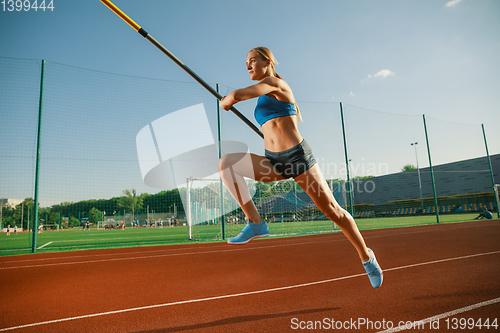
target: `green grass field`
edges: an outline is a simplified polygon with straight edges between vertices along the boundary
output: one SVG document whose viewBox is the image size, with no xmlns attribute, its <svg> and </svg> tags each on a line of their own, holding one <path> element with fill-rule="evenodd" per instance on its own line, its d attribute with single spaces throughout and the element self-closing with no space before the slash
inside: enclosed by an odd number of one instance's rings
<svg viewBox="0 0 500 333">
<path fill-rule="evenodd" d="M 129 228 L 124 230 L 96 230 L 84 231 L 80 228 L 57 231 L 47 231 L 37 235 L 37 253 L 123 247 L 158 245 L 215 241 L 222 241 L 221 226 L 215 225 L 201 225 L 193 227 L 192 234 L 194 240 L 188 240 L 187 227 L 142 228 L 136 229 Z M 436 224 L 436 216 L 430 216 L 415 216 L 376 218 L 357 219 L 358 228 L 362 230 Z M 269 223 L 271 236 L 278 237 L 325 232 L 332 232 L 332 221 L 305 221 L 301 222 Z M 0 234 L 0 256 L 26 254 L 31 252 L 32 233 L 24 232 L 8 236 L 4 233 Z M 446 215 L 440 216 L 440 223 L 450 223 L 470 221 L 478 215 L 474 214 Z M 226 225 L 226 237 L 233 237 L 239 233 L 243 227 L 243 224 L 233 225 Z"/>
</svg>

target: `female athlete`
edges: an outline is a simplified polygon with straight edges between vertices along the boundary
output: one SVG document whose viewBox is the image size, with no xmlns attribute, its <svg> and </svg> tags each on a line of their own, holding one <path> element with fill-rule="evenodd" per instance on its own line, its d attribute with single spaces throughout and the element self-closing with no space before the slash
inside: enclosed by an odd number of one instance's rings
<svg viewBox="0 0 500 333">
<path fill-rule="evenodd" d="M 228 240 L 228 244 L 244 244 L 255 238 L 269 236 L 269 230 L 265 220 L 263 220 L 251 198 L 244 176 L 264 183 L 293 178 L 311 198 L 316 206 L 331 220 L 339 226 L 343 233 L 356 249 L 373 287 L 380 287 L 383 280 L 383 273 L 372 250 L 367 247 L 352 216 L 338 204 L 328 186 L 308 144 L 302 137 L 298 129 L 298 121 L 301 117 L 290 86 L 275 72 L 276 61 L 271 51 L 264 47 L 256 47 L 247 54 L 246 66 L 251 79 L 259 83 L 244 88 L 235 90 L 221 100 L 220 106 L 227 111 L 236 103 L 253 98 L 258 98 L 255 113 L 256 121 L 261 125 L 264 136 L 265 156 L 250 154 L 251 163 L 241 163 L 247 153 L 233 153 L 224 155 L 219 161 L 218 169 L 224 183 L 233 197 L 241 207 L 249 222 L 238 236 Z"/>
</svg>

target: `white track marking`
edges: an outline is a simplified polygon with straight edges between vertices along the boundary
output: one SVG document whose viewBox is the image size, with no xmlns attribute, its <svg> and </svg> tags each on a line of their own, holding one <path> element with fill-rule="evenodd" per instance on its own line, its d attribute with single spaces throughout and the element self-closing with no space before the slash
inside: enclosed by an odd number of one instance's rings
<svg viewBox="0 0 500 333">
<path fill-rule="evenodd" d="M 244 247 L 234 248 L 240 245 L 227 245 L 232 247 L 225 250 L 218 250 L 204 251 L 192 252 L 174 253 L 145 256 L 125 258 L 115 258 L 95 260 L 78 261 L 68 262 L 63 262 L 50 264 L 34 265 L 19 266 L 7 267 L 0 267 L 0 270 L 6 269 L 25 268 L 41 267 L 56 266 L 67 265 L 86 264 L 102 262 L 117 261 L 157 258 L 166 257 L 170 257 L 199 254 L 206 254 L 227 252 L 256 250 L 263 249 L 267 249 L 275 247 L 291 246 L 295 245 L 314 244 L 320 243 L 320 242 L 317 241 L 313 242 L 297 243 L 289 244 L 269 245 L 265 246 L 253 247 Z M 322 242 L 322 243 L 331 242 L 333 240 Z"/>
<path fill-rule="evenodd" d="M 118 249 L 105 249 L 110 251 L 109 253 L 105 253 L 88 255 L 80 255 L 59 257 L 43 258 L 29 258 L 21 260 L 1 261 L 0 260 L 0 264 L 6 264 L 22 262 L 41 261 L 67 259 L 81 258 L 100 257 L 122 255 L 143 254 L 147 253 L 168 252 L 180 251 L 193 250 L 199 249 L 202 245 L 211 245 L 218 248 L 226 248 L 229 246 L 224 242 L 220 242 L 218 243 L 205 243 L 207 244 L 200 243 L 198 247 L 195 246 L 189 247 L 184 246 L 179 248 L 169 248 L 177 245 L 165 245 L 160 247 L 168 247 L 165 249 L 158 249 L 146 251 L 122 252 L 123 251 L 117 252 Z M 290 242 L 279 245 L 283 246 L 287 246 L 320 243 L 338 241 L 338 239 L 329 239 L 327 240 L 302 242 L 300 243 Z M 97 250 L 83 250 L 79 252 L 95 251 L 99 251 Z M 121 248 L 121 250 L 127 249 L 129 248 Z M 234 246 L 233 249 L 238 250 Z M 255 246 L 255 243 L 251 244 Z M 254 250 L 254 247 L 250 248 Z M 201 250 L 199 253 L 203 253 Z"/>
<path fill-rule="evenodd" d="M 232 294 L 211 297 L 173 302 L 125 309 L 92 314 L 65 318 L 35 323 L 0 329 L 0 332 L 24 328 L 63 322 L 81 319 L 110 315 L 156 308 L 193 303 L 245 296 L 292 289 L 317 285 L 354 278 L 363 276 L 367 273 L 361 273 L 342 277 L 318 281 L 287 286 L 254 291 Z M 477 254 L 439 260 L 416 264 L 397 267 L 384 270 L 385 271 L 391 271 L 444 262 L 449 261 L 465 259 L 475 257 L 495 254 L 499 254 L 500 250 L 491 252 Z"/>
<path fill-rule="evenodd" d="M 496 298 L 491 300 L 482 302 L 461 308 L 431 317 L 418 321 L 419 325 L 423 325 L 442 319 L 475 309 L 493 304 L 500 302 L 500 298 Z M 388 333 L 397 332 L 409 329 L 413 329 L 405 326 L 398 327 L 378 332 L 381 333 Z"/>
<path fill-rule="evenodd" d="M 127 309 L 106 312 L 79 316 L 60 319 L 12 327 L 0 329 L 0 331 L 5 331 L 42 325 L 62 322 L 74 320 L 122 313 L 163 307 L 208 301 L 252 295 L 297 288 L 321 284 L 348 279 L 365 275 L 364 273 L 332 279 L 288 286 L 280 287 L 262 290 L 218 296 L 189 300 L 168 303 L 146 306 Z"/>
<path fill-rule="evenodd" d="M 52 241 L 50 242 L 49 242 L 37 248 L 37 249 L 41 249 L 48 245 L 49 245 L 54 242 Z"/>
<path fill-rule="evenodd" d="M 336 239 L 338 240 L 316 241 L 296 243 L 280 244 L 254 247 L 250 247 L 235 245 L 225 245 L 226 249 L 218 250 L 201 251 L 193 252 L 173 253 L 157 255 L 153 255 L 133 257 L 115 258 L 95 260 L 79 261 L 72 262 L 52 263 L 37 265 L 14 266 L 10 267 L 0 267 L 0 270 L 10 269 L 25 268 L 42 267 L 64 265 L 82 264 L 103 262 L 118 261 L 141 259 L 158 258 L 163 257 L 176 256 L 217 253 L 239 251 L 251 250 L 266 249 L 270 248 L 290 246 L 310 244 L 315 244 L 327 242 L 342 241 L 348 241 L 345 239 Z M 111 254 L 116 256 L 118 254 Z"/>
<path fill-rule="evenodd" d="M 383 270 L 384 272 L 414 267 L 425 265 L 438 263 L 456 260 L 462 259 L 466 259 L 475 257 L 488 255 L 495 254 L 500 254 L 500 251 L 493 251 L 491 252 L 481 253 L 452 258 L 443 259 L 437 260 L 421 263 L 407 265 L 393 268 L 385 269 Z"/>
<path fill-rule="evenodd" d="M 148 251 L 124 252 L 115 252 L 104 254 L 98 254 L 86 256 L 72 256 L 48 258 L 40 258 L 23 260 L 7 261 L 0 261 L 0 265 L 18 262 L 20 262 L 54 260 L 67 259 L 96 257 L 121 255 L 142 254 L 149 252 L 183 251 L 188 250 L 195 249 L 194 247 Z M 287 246 L 303 245 L 306 244 L 331 242 L 346 241 L 346 238 L 338 238 L 319 241 L 298 242 L 300 243 L 291 242 L 283 244 L 254 247 L 236 248 L 238 245 L 231 245 L 234 247 L 230 250 L 226 250 L 214 251 L 215 250 L 183 253 L 187 255 L 209 253 L 224 252 L 244 250 L 252 250 L 262 248 L 269 248 Z M 431 232 L 435 232 L 434 228 L 429 230 L 407 231 L 405 232 L 391 233 L 363 236 L 366 239 L 403 235 Z M 168 254 L 164 255 L 157 255 L 149 256 L 131 257 L 116 259 L 117 258 L 108 259 L 109 261 L 142 259 L 178 255 L 183 255 L 181 254 Z M 108 261 L 103 259 L 103 260 L 86 261 L 63 263 L 45 264 L 48 266 L 73 264 L 82 263 L 91 263 Z M 5 269 L 41 267 L 46 265 L 28 265 L 24 266 L 17 266 L 0 268 L 0 270 Z M 453 227 L 452 229 L 471 227 L 476 227 L 479 225 L 466 225 L 468 226 L 461 225 Z M 389 231 L 394 229 L 377 229 L 381 231 Z M 228 244 L 221 243 L 225 248 Z M 294 237 L 286 239 L 298 239 Z M 413 227 L 405 227 L 409 229 Z M 283 240 L 287 238 L 279 238 Z M 416 226 L 417 228 L 421 226 Z"/>
</svg>

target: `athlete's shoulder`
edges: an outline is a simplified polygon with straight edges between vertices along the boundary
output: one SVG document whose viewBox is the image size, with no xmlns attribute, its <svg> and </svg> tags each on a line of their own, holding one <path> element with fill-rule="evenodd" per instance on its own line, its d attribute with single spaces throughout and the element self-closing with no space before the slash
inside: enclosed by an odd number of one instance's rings
<svg viewBox="0 0 500 333">
<path fill-rule="evenodd" d="M 282 85 L 283 81 L 282 79 L 276 77 L 268 76 L 261 80 L 259 83 L 264 84 L 266 84 L 275 87 L 279 87 Z"/>
</svg>

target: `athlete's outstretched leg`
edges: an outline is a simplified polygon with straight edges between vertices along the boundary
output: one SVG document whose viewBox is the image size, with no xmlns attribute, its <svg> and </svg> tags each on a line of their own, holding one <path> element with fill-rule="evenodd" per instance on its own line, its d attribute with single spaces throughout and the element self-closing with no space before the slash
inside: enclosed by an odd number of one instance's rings
<svg viewBox="0 0 500 333">
<path fill-rule="evenodd" d="M 323 176 L 319 166 L 316 164 L 310 169 L 295 178 L 296 182 L 302 187 L 311 198 L 317 207 L 331 220 L 339 226 L 344 234 L 356 249 L 361 260 L 367 272 L 373 287 L 379 287 L 382 283 L 383 278 L 382 271 L 379 266 L 372 251 L 367 247 L 361 234 L 352 216 L 338 204 L 329 188 L 327 183 Z"/>
</svg>

